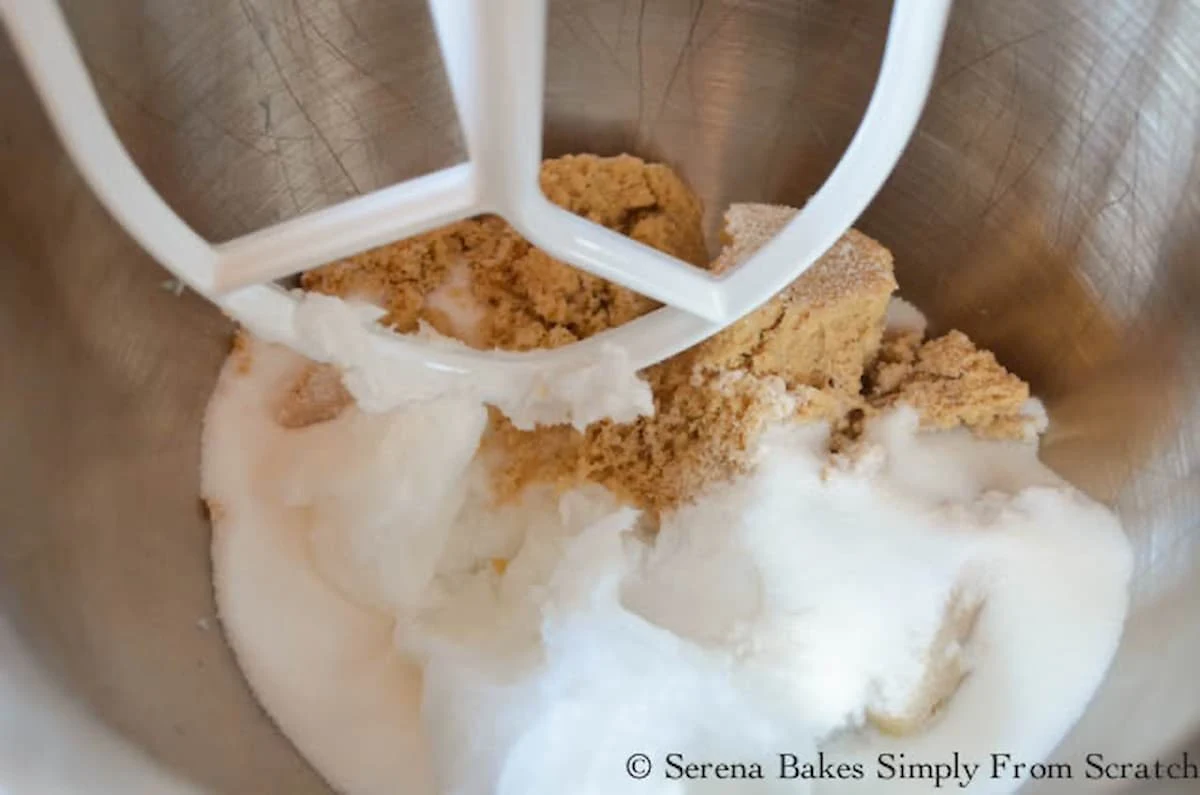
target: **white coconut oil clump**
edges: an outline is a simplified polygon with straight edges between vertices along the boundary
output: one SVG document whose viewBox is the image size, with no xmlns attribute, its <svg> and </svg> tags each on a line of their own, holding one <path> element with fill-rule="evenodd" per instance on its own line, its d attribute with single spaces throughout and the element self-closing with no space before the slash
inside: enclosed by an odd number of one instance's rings
<svg viewBox="0 0 1200 795">
<path fill-rule="evenodd" d="M 640 377 L 622 347 L 600 344 L 585 361 L 548 366 L 515 354 L 492 351 L 492 357 L 507 357 L 507 368 L 487 367 L 466 345 L 422 323 L 415 346 L 406 338 L 375 323 L 388 313 L 374 304 L 344 300 L 335 296 L 297 291 L 297 305 L 290 319 L 291 334 L 287 339 L 271 337 L 270 327 L 251 328 L 269 341 L 285 342 L 316 361 L 334 363 L 341 372 L 342 381 L 360 409 L 375 414 L 422 402 L 463 399 L 496 406 L 520 429 L 531 429 L 540 424 L 567 423 L 581 429 L 602 418 L 626 422 L 653 413 L 653 399 L 649 385 Z M 461 368 L 425 366 L 429 347 L 462 356 Z M 391 357 L 384 356 L 378 344 L 380 335 L 389 338 Z M 470 311 L 460 311 L 454 318 L 466 327 L 471 321 Z M 445 295 L 434 297 L 436 305 L 445 307 L 451 302 Z"/>
<path fill-rule="evenodd" d="M 227 364 L 209 409 L 204 434 L 203 490 L 213 509 L 215 588 L 223 625 L 249 683 L 284 733 L 337 790 L 353 795 L 393 793 L 478 795 L 746 792 L 927 792 L 930 781 L 878 780 L 875 761 L 884 751 L 935 762 L 958 752 L 973 763 L 1000 749 L 1028 762 L 1045 758 L 1082 712 L 1116 649 L 1127 605 L 1131 553 L 1116 518 L 1038 463 L 1034 444 L 978 441 L 965 432 L 918 433 L 916 414 L 902 407 L 869 424 L 855 459 L 830 457 L 825 426 L 778 424 L 764 436 L 754 473 L 710 491 L 690 505 L 665 515 L 653 540 L 638 530 L 638 513 L 595 484 L 562 494 L 531 487 L 516 503 L 494 506 L 477 448 L 486 423 L 483 405 L 467 397 L 371 414 L 352 407 L 330 422 L 292 430 L 274 423 L 271 401 L 306 362 L 282 347 L 251 341 L 245 362 Z M 881 733 L 879 716 L 901 717 L 921 701 L 943 657 L 967 672 L 933 719 L 898 737 Z M 819 750 L 835 763 L 861 764 L 862 780 L 779 779 L 780 753 L 810 762 Z M 669 757 L 677 762 L 760 764 L 764 780 L 671 779 Z M 1010 792 L 1020 784 L 978 776 L 964 788 L 975 793 Z M 971 619 L 945 643 L 948 616 L 959 603 L 969 605 Z"/>
</svg>

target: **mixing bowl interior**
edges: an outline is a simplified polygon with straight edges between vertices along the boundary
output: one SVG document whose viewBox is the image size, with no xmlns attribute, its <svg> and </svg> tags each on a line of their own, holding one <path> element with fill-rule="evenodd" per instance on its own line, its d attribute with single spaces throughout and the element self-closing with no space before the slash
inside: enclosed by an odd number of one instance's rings
<svg viewBox="0 0 1200 795">
<path fill-rule="evenodd" d="M 956 4 L 931 100 L 912 145 L 859 226 L 894 250 L 903 295 L 927 310 L 937 329 L 961 328 L 1034 385 L 1053 418 L 1043 457 L 1062 474 L 1119 511 L 1138 552 L 1133 612 L 1111 676 L 1058 756 L 1145 760 L 1190 747 L 1200 759 L 1200 410 L 1200 55 L 1200 3 L 1183 1 L 963 0 Z M 228 342 L 230 324 L 194 294 L 181 294 L 97 205 L 58 146 L 6 42 L 0 47 L 0 384 L 0 706 L 0 789 L 7 770 L 54 769 L 89 792 L 148 777 L 147 760 L 202 791 L 320 793 L 328 789 L 268 721 L 243 683 L 212 611 L 207 525 L 196 491 L 200 417 Z M 461 144 L 424 5 L 417 0 L 217 0 L 203 5 L 127 0 L 104 4 L 64 3 L 106 106 L 140 167 L 180 213 L 207 237 L 223 239 L 461 159 Z M 703 198 L 714 243 L 722 207 L 738 199 L 799 204 L 818 187 L 847 144 L 873 87 L 890 5 L 882 0 L 733 2 L 560 0 L 552 1 L 546 91 L 545 153 L 625 151 L 674 164 Z M 1133 792 L 1186 792 L 1189 782 L 1165 783 Z M 1105 791 L 1094 782 L 1076 782 L 1082 792 Z"/>
</svg>

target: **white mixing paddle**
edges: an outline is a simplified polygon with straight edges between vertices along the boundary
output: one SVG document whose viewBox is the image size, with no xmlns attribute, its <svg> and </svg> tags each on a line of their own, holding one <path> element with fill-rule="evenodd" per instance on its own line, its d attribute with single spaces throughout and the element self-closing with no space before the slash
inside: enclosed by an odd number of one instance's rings
<svg viewBox="0 0 1200 795">
<path fill-rule="evenodd" d="M 430 0 L 429 4 L 468 152 L 467 162 L 322 209 L 224 243 L 213 244 L 196 234 L 164 201 L 141 174 L 109 123 L 56 0 L 0 0 L 0 16 L 69 154 L 98 197 L 132 237 L 173 274 L 259 336 L 287 344 L 308 356 L 352 368 L 387 367 L 424 368 L 414 381 L 427 383 L 419 398 L 453 390 L 455 382 L 500 385 L 543 372 L 579 369 L 615 347 L 636 370 L 656 363 L 700 341 L 750 312 L 798 277 L 852 225 L 893 169 L 915 126 L 930 88 L 951 0 L 895 0 L 880 76 L 859 129 L 831 176 L 788 226 L 751 258 L 727 274 L 716 276 L 562 210 L 543 197 L 538 182 L 542 143 L 546 0 Z M 526 352 L 477 351 L 392 332 L 366 319 L 354 345 L 315 341 L 296 323 L 303 296 L 271 281 L 481 212 L 501 215 L 531 242 L 566 263 L 660 301 L 666 306 L 624 325 L 558 349 Z"/>
</svg>

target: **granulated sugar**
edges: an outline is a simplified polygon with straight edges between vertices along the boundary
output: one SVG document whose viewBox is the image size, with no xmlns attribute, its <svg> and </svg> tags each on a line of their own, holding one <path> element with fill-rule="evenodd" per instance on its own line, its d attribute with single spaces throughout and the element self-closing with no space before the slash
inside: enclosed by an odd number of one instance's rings
<svg viewBox="0 0 1200 795">
<path fill-rule="evenodd" d="M 307 364 L 285 349 L 249 341 L 250 372 L 231 359 L 213 399 L 205 431 L 204 492 L 215 504 L 214 566 L 222 625 L 257 696 L 295 744 L 335 786 L 352 795 L 405 791 L 416 793 L 607 793 L 627 791 L 626 757 L 640 751 L 659 763 L 669 751 L 697 760 L 762 759 L 821 747 L 844 759 L 866 759 L 885 749 L 933 755 L 1004 748 L 1026 759 L 1043 758 L 1077 718 L 1115 651 L 1125 610 L 1130 553 L 1116 520 L 1037 463 L 1032 444 L 979 441 L 966 432 L 920 433 L 912 410 L 900 409 L 870 423 L 855 458 L 829 456 L 826 425 L 776 425 L 764 437 L 754 475 L 719 487 L 664 519 L 653 542 L 636 532 L 637 514 L 596 485 L 562 494 L 536 488 L 504 507 L 490 503 L 488 478 L 473 455 L 484 425 L 482 405 L 431 404 L 375 416 L 350 408 L 333 421 L 297 430 L 275 422 L 274 401 Z M 982 607 L 941 652 L 932 653 L 955 599 Z M 638 792 L 689 792 L 678 783 L 652 776 Z M 804 792 L 791 780 L 754 790 Z M 876 728 L 913 727 L 899 739 Z M 818 781 L 812 792 L 844 791 Z M 1002 791 L 988 781 L 972 791 Z"/>
</svg>

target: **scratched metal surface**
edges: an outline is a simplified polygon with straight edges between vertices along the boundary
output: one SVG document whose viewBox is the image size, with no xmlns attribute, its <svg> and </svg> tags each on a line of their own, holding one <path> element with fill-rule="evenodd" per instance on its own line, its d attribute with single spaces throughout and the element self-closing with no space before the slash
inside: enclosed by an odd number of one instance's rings
<svg viewBox="0 0 1200 795">
<path fill-rule="evenodd" d="M 894 249 L 903 291 L 944 327 L 962 327 L 1032 382 L 1052 411 L 1045 455 L 1062 473 L 1119 510 L 1137 546 L 1134 614 L 1111 677 L 1059 757 L 1078 760 L 1088 750 L 1136 760 L 1199 744 L 1200 711 L 1200 245 L 1200 3 L 1181 0 L 959 0 L 929 108 L 905 159 L 860 224 Z M 212 620 L 205 528 L 196 494 L 199 418 L 226 343 L 227 323 L 201 301 L 164 290 L 165 275 L 127 240 L 94 202 L 57 146 L 6 46 L 0 48 L 0 407 L 0 609 L 48 677 L 140 752 L 207 792 L 327 791 L 254 705 Z M 65 4 L 107 106 L 136 160 L 176 208 L 203 234 L 220 240 L 461 159 L 461 145 L 423 4 L 409 0 L 114 0 Z M 674 163 L 707 201 L 711 231 L 721 206 L 733 200 L 802 202 L 832 168 L 865 106 L 880 54 L 888 4 L 874 0 L 655 0 L 558 0 L 552 4 L 547 90 L 546 153 L 628 151 Z M 0 770 L 33 758 L 68 769 L 76 757 L 51 740 L 81 730 L 73 720 L 25 722 L 0 716 Z M 0 695 L 21 688 L 28 710 L 45 703 L 7 668 Z"/>
</svg>

